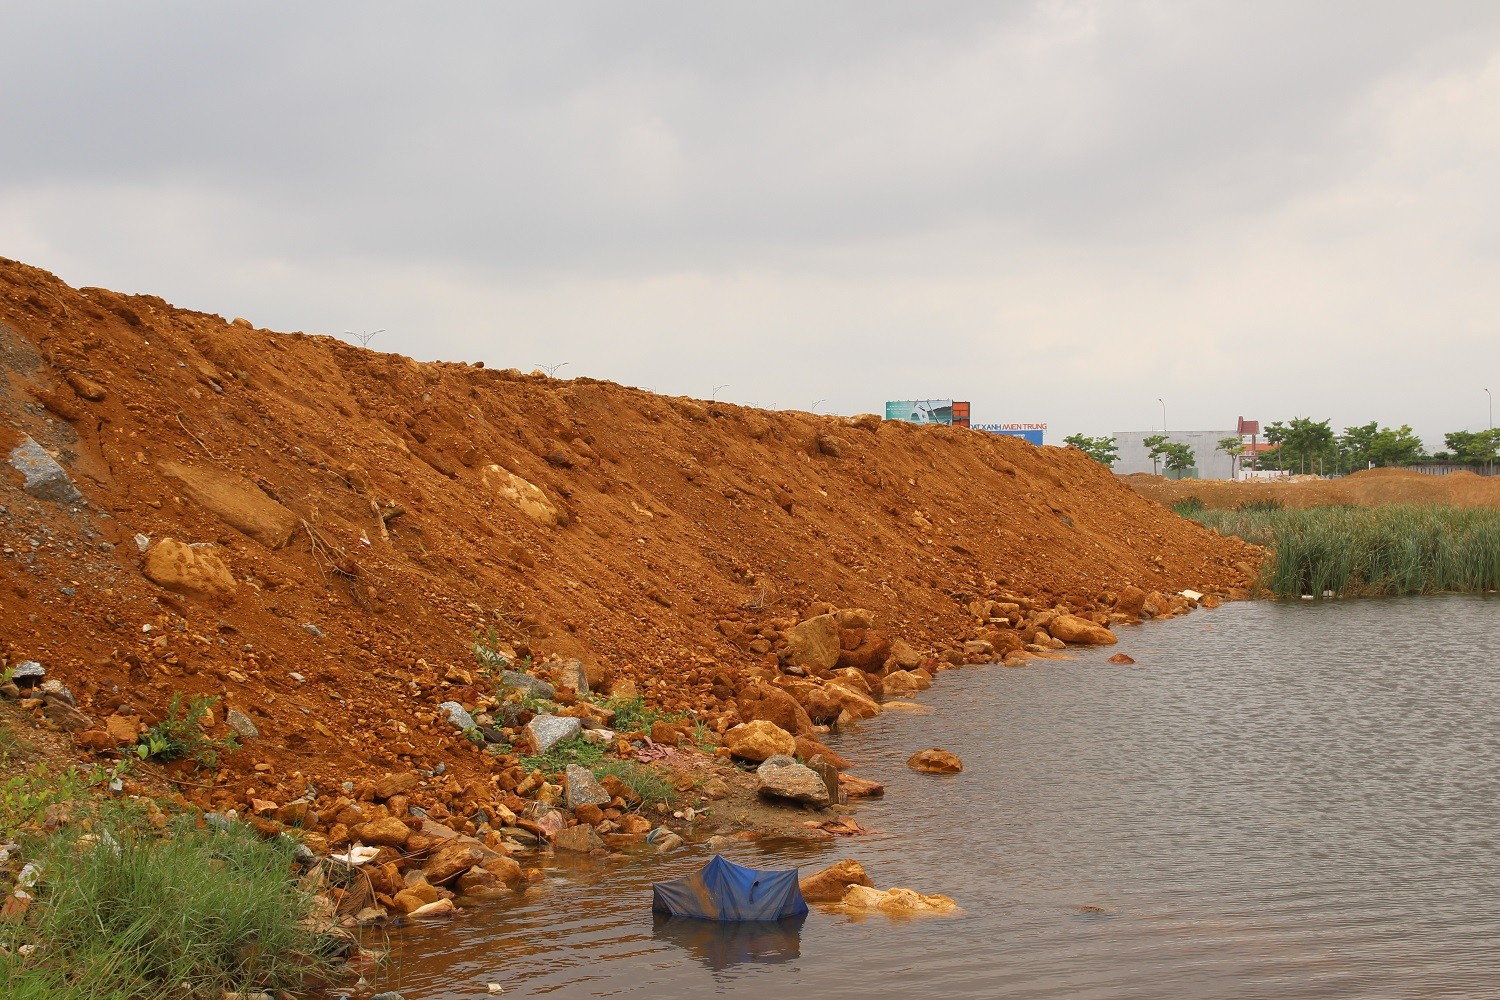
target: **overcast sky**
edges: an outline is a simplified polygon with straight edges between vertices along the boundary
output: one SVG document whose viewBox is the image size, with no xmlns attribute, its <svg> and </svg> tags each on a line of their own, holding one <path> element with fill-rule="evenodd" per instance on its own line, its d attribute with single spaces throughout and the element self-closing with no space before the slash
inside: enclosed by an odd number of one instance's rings
<svg viewBox="0 0 1500 1000">
<path fill-rule="evenodd" d="M 976 421 L 1046 421 L 1051 443 L 1068 434 L 1159 428 L 1178 429 L 1231 429 L 1236 417 L 1412 424 L 1435 451 L 1445 431 L 1487 426 L 1487 388 L 1500 387 L 1500 3 L 1419 2 L 913 2 L 283 3 L 0 3 L 0 253 L 47 269 L 70 283 L 141 292 L 274 329 L 333 334 L 380 330 L 370 347 L 414 356 L 597 377 L 672 393 L 773 407 L 859 414 L 900 398 L 969 398 Z"/>
</svg>

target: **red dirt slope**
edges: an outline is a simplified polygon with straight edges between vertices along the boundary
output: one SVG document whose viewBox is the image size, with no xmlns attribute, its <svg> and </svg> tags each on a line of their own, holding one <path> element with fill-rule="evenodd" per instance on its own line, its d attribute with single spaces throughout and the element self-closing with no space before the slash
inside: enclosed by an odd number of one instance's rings
<svg viewBox="0 0 1500 1000">
<path fill-rule="evenodd" d="M 268 797 L 445 760 L 450 778 L 431 797 L 484 800 L 493 765 L 435 717 L 438 701 L 472 703 L 485 692 L 470 649 L 475 630 L 488 630 L 536 661 L 577 656 L 604 685 L 631 680 L 648 700 L 721 726 L 738 718 L 732 696 L 753 676 L 774 679 L 787 628 L 827 607 L 868 609 L 880 637 L 905 639 L 925 655 L 953 648 L 987 628 L 966 606 L 975 598 L 1026 597 L 1026 607 L 1109 611 L 1122 587 L 1230 593 L 1245 584 L 1257 551 L 1171 515 L 1074 450 L 1043 449 L 981 433 L 666 398 L 585 377 L 566 381 L 460 363 L 421 364 L 320 336 L 277 333 L 170 306 L 159 298 L 68 287 L 42 270 L 0 259 L 0 460 L 26 435 L 56 455 L 88 501 L 74 506 L 24 495 L 19 474 L 0 461 L 0 649 L 11 663 L 37 659 L 72 689 L 85 716 L 159 718 L 172 692 L 209 693 L 252 718 L 263 736 L 232 757 L 216 778 L 239 801 L 250 791 Z M 137 534 L 149 540 L 167 588 L 147 580 Z M 209 556 L 197 579 L 182 578 L 183 559 Z M 173 549 L 163 538 L 212 546 Z"/>
</svg>

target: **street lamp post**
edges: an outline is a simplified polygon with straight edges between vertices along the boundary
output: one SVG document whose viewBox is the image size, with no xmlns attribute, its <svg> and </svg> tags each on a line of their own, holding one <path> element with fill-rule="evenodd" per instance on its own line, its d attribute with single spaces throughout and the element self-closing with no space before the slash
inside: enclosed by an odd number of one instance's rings
<svg viewBox="0 0 1500 1000">
<path fill-rule="evenodd" d="M 1162 429 L 1164 433 L 1167 431 L 1166 410 L 1165 404 L 1162 398 L 1158 398 L 1158 402 L 1161 403 L 1163 424 Z"/>
<path fill-rule="evenodd" d="M 1488 405 L 1488 426 L 1491 433 L 1490 436 L 1493 440 L 1493 398 L 1490 389 L 1485 388 Z M 1492 457 L 1489 463 L 1489 472 L 1493 475 L 1494 467 L 1494 460 Z M 1494 443 L 1492 439 L 1489 443 L 1493 449 Z"/>
</svg>

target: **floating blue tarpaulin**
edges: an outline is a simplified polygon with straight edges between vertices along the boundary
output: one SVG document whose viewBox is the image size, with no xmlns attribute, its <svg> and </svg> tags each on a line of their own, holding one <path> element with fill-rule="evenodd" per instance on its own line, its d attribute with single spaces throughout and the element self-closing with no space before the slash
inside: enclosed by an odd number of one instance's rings
<svg viewBox="0 0 1500 1000">
<path fill-rule="evenodd" d="M 740 866 L 716 854 L 701 871 L 693 875 L 653 885 L 653 910 L 678 916 L 727 921 L 769 921 L 808 914 L 808 908 L 801 894 L 796 870 L 760 870 Z"/>
</svg>

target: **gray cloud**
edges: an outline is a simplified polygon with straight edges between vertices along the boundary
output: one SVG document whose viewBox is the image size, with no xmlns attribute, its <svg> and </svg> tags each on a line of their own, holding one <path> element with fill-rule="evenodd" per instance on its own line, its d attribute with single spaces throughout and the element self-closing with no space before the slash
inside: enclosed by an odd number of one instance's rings
<svg viewBox="0 0 1500 1000">
<path fill-rule="evenodd" d="M 0 128 L 12 141 L 0 175 L 0 250 L 83 282 L 159 293 L 188 306 L 249 315 L 265 325 L 321 331 L 386 328 L 375 346 L 425 357 L 480 357 L 496 365 L 570 362 L 566 372 L 703 395 L 720 382 L 739 401 L 855 412 L 903 395 L 968 395 L 986 419 L 1045 418 L 1061 433 L 1147 426 L 1164 395 L 1186 424 L 1222 426 L 1236 414 L 1411 422 L 1430 439 L 1483 417 L 1477 386 L 1412 387 L 1412 355 L 1459 360 L 1469 382 L 1495 370 L 1497 196 L 1489 191 L 1500 146 L 1500 17 L 1489 3 L 862 3 L 377 5 L 36 4 L 7 10 L 7 36 L 25 40 L 0 67 Z"/>
</svg>

